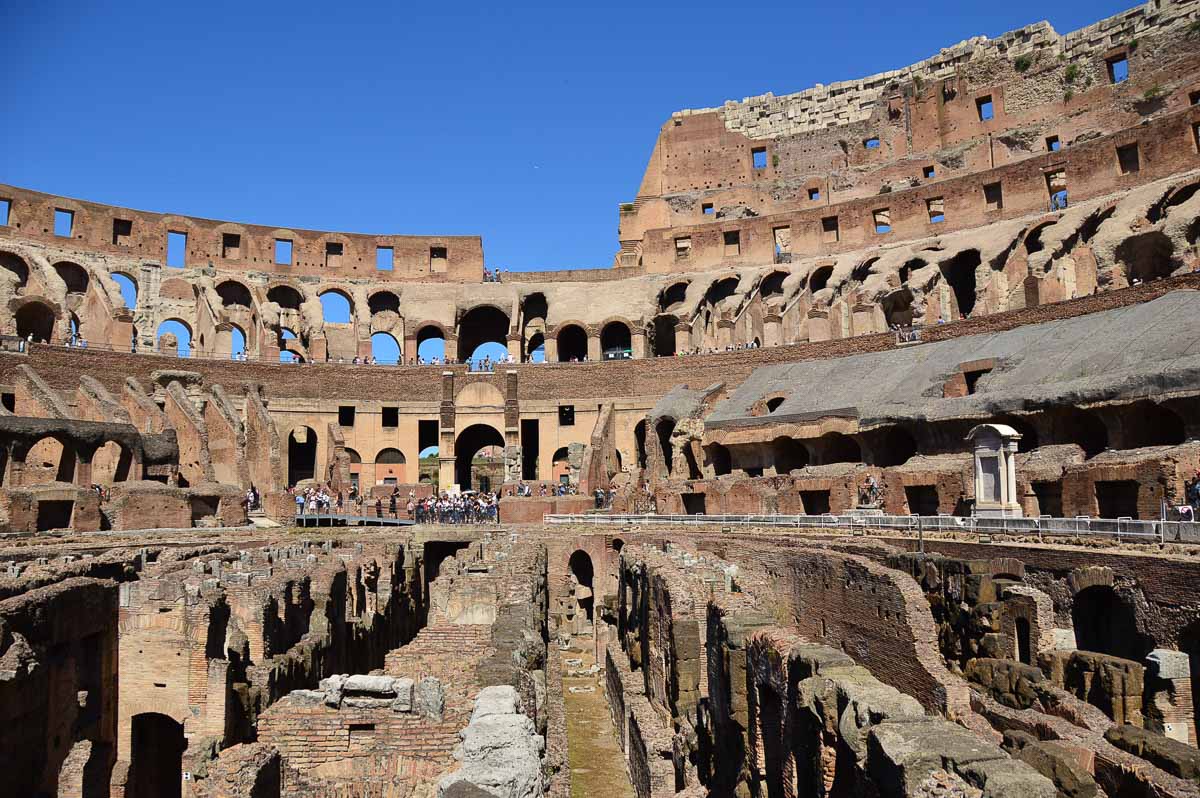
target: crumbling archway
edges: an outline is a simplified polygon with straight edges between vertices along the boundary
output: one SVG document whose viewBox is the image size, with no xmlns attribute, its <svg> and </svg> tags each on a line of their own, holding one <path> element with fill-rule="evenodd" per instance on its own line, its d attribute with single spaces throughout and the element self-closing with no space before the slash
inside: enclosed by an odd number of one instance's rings
<svg viewBox="0 0 1200 798">
<path fill-rule="evenodd" d="M 54 269 L 64 283 L 69 294 L 86 294 L 90 279 L 86 270 L 78 264 L 68 261 L 63 261 L 55 264 Z"/>
<path fill-rule="evenodd" d="M 23 338 L 31 337 L 35 342 L 48 342 L 52 340 L 56 314 L 53 308 L 39 301 L 32 301 L 24 304 L 16 311 L 15 318 L 17 335 Z"/>
<path fill-rule="evenodd" d="M 941 264 L 940 268 L 944 278 L 952 290 L 953 295 L 958 312 L 963 318 L 970 316 L 975 307 L 977 287 L 976 280 L 976 271 L 982 262 L 979 250 L 969 249 L 961 252 Z"/>
<path fill-rule="evenodd" d="M 658 438 L 660 449 L 667 476 L 670 477 L 673 469 L 673 458 L 671 442 L 670 440 L 675 428 L 676 423 L 674 419 L 668 418 L 661 418 L 654 427 Z"/>
</svg>

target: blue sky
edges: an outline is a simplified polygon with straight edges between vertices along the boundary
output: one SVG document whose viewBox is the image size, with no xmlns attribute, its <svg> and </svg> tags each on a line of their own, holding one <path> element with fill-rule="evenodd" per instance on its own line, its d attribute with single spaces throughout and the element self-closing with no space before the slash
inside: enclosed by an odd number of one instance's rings
<svg viewBox="0 0 1200 798">
<path fill-rule="evenodd" d="M 609 266 L 616 248 L 617 203 L 633 200 L 658 129 L 675 109 L 710 106 L 768 91 L 780 94 L 909 64 L 972 35 L 995 35 L 1046 17 L 1062 33 L 1135 5 L 1111 0 L 942 4 L 904 9 L 883 2 L 761 3 L 752 8 L 713 2 L 554 4 L 266 3 L 61 2 L 20 3 L 6 1 L 0 38 L 5 54 L 5 121 L 0 126 L 0 182 L 124 206 L 271 225 L 373 233 L 481 234 L 489 266 L 520 270 Z"/>
</svg>

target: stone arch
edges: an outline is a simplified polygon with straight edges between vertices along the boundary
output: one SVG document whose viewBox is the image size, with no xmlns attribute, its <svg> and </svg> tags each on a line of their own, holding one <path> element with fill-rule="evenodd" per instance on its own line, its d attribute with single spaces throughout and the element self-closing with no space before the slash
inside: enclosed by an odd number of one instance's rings
<svg viewBox="0 0 1200 798">
<path fill-rule="evenodd" d="M 194 302 L 196 298 L 196 289 L 186 280 L 179 278 L 166 278 L 159 285 L 159 299 L 175 300 L 181 302 Z"/>
<path fill-rule="evenodd" d="M 393 312 L 399 315 L 400 311 L 400 298 L 395 292 L 385 289 L 375 291 L 368 296 L 368 305 L 369 311 L 372 316 L 385 312 Z"/>
<path fill-rule="evenodd" d="M 773 297 L 782 296 L 784 292 L 784 282 L 789 275 L 786 271 L 777 270 L 766 275 L 760 284 L 759 289 L 759 293 L 762 299 L 766 300 Z"/>
<path fill-rule="evenodd" d="M 575 323 L 567 323 L 558 326 L 555 335 L 557 342 L 558 362 L 570 362 L 576 360 L 583 361 L 587 356 L 587 332 L 582 325 Z"/>
<path fill-rule="evenodd" d="M 285 309 L 299 311 L 304 299 L 304 295 L 302 291 L 286 283 L 278 283 L 271 286 L 267 292 L 267 299 Z"/>
<path fill-rule="evenodd" d="M 481 449 L 491 446 L 505 447 L 504 437 L 501 431 L 488 424 L 472 424 L 458 434 L 455 444 L 455 478 L 461 490 L 471 489 L 474 485 L 472 463 L 475 456 Z"/>
<path fill-rule="evenodd" d="M 9 272 L 15 279 L 18 287 L 23 287 L 27 285 L 30 271 L 25 259 L 13 252 L 0 250 L 0 270 Z"/>
<path fill-rule="evenodd" d="M 182 357 L 190 353 L 194 337 L 193 329 L 189 323 L 176 317 L 169 317 L 160 323 L 155 335 L 156 344 L 161 348 L 161 340 L 164 335 L 171 335 L 176 337 L 177 354 Z M 180 332 L 187 334 L 185 339 L 180 339 Z M 169 327 L 167 325 L 178 325 Z"/>
<path fill-rule="evenodd" d="M 74 482 L 78 459 L 73 441 L 65 436 L 53 434 L 44 436 L 33 442 L 23 449 L 14 450 L 15 459 L 24 462 L 24 469 L 21 481 L 23 485 L 42 484 L 49 482 L 59 482 L 70 483 Z"/>
<path fill-rule="evenodd" d="M 234 306 L 239 307 L 251 308 L 253 304 L 251 291 L 246 285 L 239 281 L 231 279 L 227 279 L 216 285 L 216 291 L 222 302 L 223 306 L 228 307 Z"/>
<path fill-rule="evenodd" d="M 666 287 L 660 292 L 658 305 L 661 311 L 667 311 L 683 303 L 686 299 L 686 295 L 690 282 L 688 281 L 678 281 Z"/>
<path fill-rule="evenodd" d="M 435 358 L 445 360 L 445 345 L 447 338 L 446 331 L 440 323 L 433 321 L 426 321 L 418 325 L 415 337 L 419 357 L 430 360 Z M 433 344 L 425 347 L 426 342 L 440 342 L 440 346 Z"/>
<path fill-rule="evenodd" d="M 53 268 L 65 285 L 69 294 L 86 294 L 90 279 L 87 270 L 79 264 L 69 261 L 61 261 L 54 264 Z"/>
<path fill-rule="evenodd" d="M 377 363 L 392 365 L 402 361 L 402 349 L 397 339 L 388 331 L 377 331 L 371 334 L 371 355 Z"/>
<path fill-rule="evenodd" d="M 55 323 L 59 315 L 58 311 L 47 302 L 32 299 L 27 301 L 20 303 L 15 312 L 14 317 L 17 335 L 23 338 L 27 338 L 32 335 L 34 341 L 47 342 L 53 340 Z"/>
<path fill-rule="evenodd" d="M 137 280 L 132 276 L 124 272 L 115 271 L 108 274 L 112 281 L 118 287 L 118 293 L 121 297 L 126 307 L 132 310 L 136 308 L 139 290 Z M 133 301 L 131 305 L 126 294 L 127 292 L 132 293 Z"/>
<path fill-rule="evenodd" d="M 714 279 L 706 291 L 704 300 L 710 304 L 717 305 L 730 297 L 734 296 L 740 283 L 740 277 L 736 275 L 721 277 Z"/>
<path fill-rule="evenodd" d="M 322 308 L 322 318 L 325 323 L 344 324 L 353 322 L 355 318 L 355 304 L 350 294 L 344 289 L 333 287 L 320 291 L 318 295 Z M 346 315 L 346 321 L 339 321 L 329 317 L 342 315 Z"/>
<path fill-rule="evenodd" d="M 1041 251 L 1045 248 L 1041 239 L 1042 233 L 1049 227 L 1057 223 L 1057 219 L 1051 219 L 1034 225 L 1029 228 L 1025 234 L 1022 241 L 1026 254 L 1033 254 Z"/>
<path fill-rule="evenodd" d="M 811 293 L 815 294 L 826 288 L 833 273 L 834 267 L 831 265 L 824 265 L 813 270 L 808 279 L 808 286 Z"/>
<path fill-rule="evenodd" d="M 1117 262 L 1123 266 L 1126 279 L 1131 284 L 1136 281 L 1146 282 L 1170 276 L 1177 266 L 1174 256 L 1174 245 L 1169 237 L 1161 230 L 1154 230 L 1141 234 L 1127 237 L 1117 246 L 1114 255 Z"/>
<path fill-rule="evenodd" d="M 116 440 L 109 440 L 97 449 L 93 456 L 92 461 L 91 481 L 95 484 L 108 485 L 129 480 L 133 463 L 133 453 L 125 446 Z"/>
<path fill-rule="evenodd" d="M 314 430 L 306 426 L 298 426 L 290 431 L 287 439 L 288 453 L 287 473 L 288 477 L 288 485 L 295 485 L 301 481 L 315 479 L 318 473 L 316 461 L 318 438 Z"/>
<path fill-rule="evenodd" d="M 601 349 L 605 356 L 613 355 L 617 357 L 629 357 L 632 352 L 632 338 L 629 324 L 621 320 L 613 320 L 604 325 L 600 334 Z"/>
<path fill-rule="evenodd" d="M 506 348 L 510 322 L 508 314 L 494 305 L 484 304 L 474 307 L 462 314 L 458 322 L 458 359 L 464 361 L 471 359 L 479 348 L 486 344 L 496 344 Z"/>
<path fill-rule="evenodd" d="M 545 358 L 545 335 L 541 332 L 537 332 L 528 338 L 526 345 L 525 358 L 525 362 L 544 362 Z M 535 361 L 534 356 L 540 349 L 541 353 L 541 361 Z"/>
</svg>

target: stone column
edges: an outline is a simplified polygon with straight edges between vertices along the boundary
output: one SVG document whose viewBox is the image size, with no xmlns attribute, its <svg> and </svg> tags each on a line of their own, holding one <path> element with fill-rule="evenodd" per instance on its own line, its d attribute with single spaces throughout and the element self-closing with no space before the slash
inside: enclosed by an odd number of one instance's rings
<svg viewBox="0 0 1200 798">
<path fill-rule="evenodd" d="M 763 316 L 763 346 L 776 346 L 782 343 L 782 317 L 778 314 L 770 313 Z"/>
<path fill-rule="evenodd" d="M 454 402 L 454 372 L 445 370 L 442 374 L 442 396 L 439 419 L 439 490 L 446 491 L 455 483 L 455 416 L 456 412 Z"/>
<path fill-rule="evenodd" d="M 510 334 L 507 339 L 507 350 L 514 363 L 521 363 L 523 344 L 523 340 L 521 335 L 517 334 Z"/>
<path fill-rule="evenodd" d="M 589 332 L 587 339 L 587 356 L 590 361 L 600 361 L 602 358 L 601 344 L 599 334 Z"/>
<path fill-rule="evenodd" d="M 555 337 L 544 336 L 544 356 L 545 362 L 549 363 L 558 361 L 557 340 Z"/>
</svg>

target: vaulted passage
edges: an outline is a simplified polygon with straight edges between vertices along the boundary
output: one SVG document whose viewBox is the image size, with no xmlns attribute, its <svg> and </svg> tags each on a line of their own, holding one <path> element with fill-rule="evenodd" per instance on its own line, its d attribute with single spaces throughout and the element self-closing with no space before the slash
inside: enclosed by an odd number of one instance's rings
<svg viewBox="0 0 1200 798">
<path fill-rule="evenodd" d="M 483 424 L 476 424 L 466 428 L 457 438 L 455 444 L 455 478 L 461 490 L 479 488 L 476 470 L 473 466 L 473 461 L 477 453 L 486 447 L 498 447 L 503 448 L 505 444 L 503 435 L 493 427 Z"/>
</svg>

